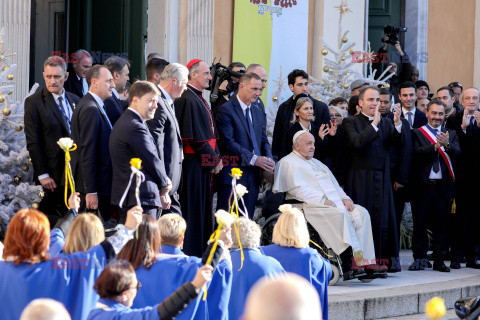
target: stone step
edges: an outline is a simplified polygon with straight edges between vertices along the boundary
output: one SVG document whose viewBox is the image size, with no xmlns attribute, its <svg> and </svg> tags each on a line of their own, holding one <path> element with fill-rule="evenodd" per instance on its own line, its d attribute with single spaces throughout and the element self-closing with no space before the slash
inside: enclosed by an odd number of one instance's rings
<svg viewBox="0 0 480 320">
<path fill-rule="evenodd" d="M 388 318 L 397 319 L 409 319 L 404 316 L 411 315 L 418 316 L 422 319 L 422 314 L 426 320 L 424 313 L 424 308 L 427 301 L 436 296 L 443 298 L 447 309 L 452 309 L 456 300 L 462 298 L 480 295 L 480 274 L 474 276 L 451 280 L 396 287 L 377 290 L 343 292 L 339 294 L 329 294 L 329 320 L 363 320 Z M 378 279 L 373 282 L 382 281 L 382 279 Z"/>
<path fill-rule="evenodd" d="M 384 320 L 431 320 L 424 314 L 418 314 L 414 315 L 405 315 L 397 317 L 385 318 L 381 319 Z M 454 309 L 448 309 L 445 316 L 442 320 L 459 320 L 459 319 L 456 315 Z"/>
</svg>

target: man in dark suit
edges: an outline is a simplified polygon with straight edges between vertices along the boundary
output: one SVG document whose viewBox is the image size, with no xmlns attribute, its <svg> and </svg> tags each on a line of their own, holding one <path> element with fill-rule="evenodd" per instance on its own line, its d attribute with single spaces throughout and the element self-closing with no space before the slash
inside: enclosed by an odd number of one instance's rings
<svg viewBox="0 0 480 320">
<path fill-rule="evenodd" d="M 221 106 L 218 112 L 216 122 L 220 137 L 220 147 L 225 168 L 221 173 L 223 183 L 219 189 L 217 208 L 228 210 L 228 202 L 231 191 L 231 167 L 238 167 L 244 172 L 239 182 L 247 188 L 248 192 L 244 197 L 245 205 L 250 217 L 253 217 L 256 203 L 262 178 L 261 169 L 273 172 L 275 164 L 272 158 L 271 149 L 266 136 L 266 122 L 261 110 L 255 103 L 261 89 L 261 78 L 254 73 L 246 73 L 240 80 L 239 88 L 237 96 Z"/>
<path fill-rule="evenodd" d="M 147 80 L 150 82 L 156 84 L 161 94 L 158 100 L 157 110 L 153 119 L 148 121 L 147 124 L 155 142 L 160 160 L 168 177 L 172 183 L 172 188 L 169 193 L 171 200 L 171 208 L 162 210 L 162 214 L 171 213 L 176 213 L 181 215 L 181 206 L 179 200 L 178 190 L 180 185 L 182 171 L 183 149 L 179 126 L 176 117 L 174 107 L 174 100 L 180 97 L 185 90 L 188 80 L 188 69 L 183 65 L 176 63 L 169 64 L 162 72 L 159 79 L 160 83 L 155 81 L 157 73 L 148 69 L 154 67 L 150 62 L 160 59 L 153 58 L 147 65 L 147 74 L 154 75 L 154 77 Z"/>
<path fill-rule="evenodd" d="M 118 92 L 123 92 L 127 83 L 129 79 L 129 73 L 130 63 L 125 59 L 121 57 L 117 56 L 111 56 L 104 62 L 104 66 L 109 70 L 112 75 L 115 86 L 112 90 L 112 95 L 104 101 L 106 113 L 113 127 L 114 126 L 119 117 L 123 114 L 125 108 L 121 99 Z"/>
<path fill-rule="evenodd" d="M 391 164 L 391 180 L 393 188 L 393 193 L 396 217 L 397 233 L 400 237 L 400 228 L 406 201 L 409 199 L 406 188 L 409 179 L 409 175 L 412 155 L 412 139 L 410 130 L 405 130 L 405 143 L 401 146 L 390 146 L 389 149 Z M 390 119 L 393 123 L 394 115 L 390 110 L 392 106 L 392 93 L 386 89 L 381 89 L 380 94 L 380 106 L 379 110 L 383 117 Z M 402 118 L 402 127 L 409 128 L 409 122 L 404 118 Z"/>
<path fill-rule="evenodd" d="M 165 171 L 163 162 L 159 157 L 155 142 L 149 131 L 145 121 L 153 119 L 157 107 L 159 92 L 153 84 L 146 81 L 137 81 L 132 86 L 129 93 L 129 107 L 118 120 L 111 134 L 109 147 L 112 158 L 113 175 L 112 204 L 121 206 L 120 217 L 120 223 L 124 223 L 128 209 L 136 205 L 142 205 L 144 214 L 148 214 L 157 219 L 159 206 L 166 209 L 170 208 L 170 199 L 168 193 L 171 188 L 171 183 Z M 145 176 L 145 181 L 141 183 L 139 199 L 141 203 L 137 204 L 135 192 L 136 185 L 134 177 L 126 194 L 125 192 L 129 183 L 131 172 L 130 162 L 131 158 L 140 158 L 142 162 L 142 172 Z"/>
<path fill-rule="evenodd" d="M 72 65 L 73 69 L 70 75 L 65 83 L 65 90 L 69 92 L 73 93 L 81 98 L 88 92 L 88 85 L 86 79 L 86 74 L 88 70 L 92 67 L 93 60 L 89 52 L 85 50 L 81 49 L 76 52 L 72 54 Z"/>
<path fill-rule="evenodd" d="M 417 98 L 416 93 L 416 87 L 414 83 L 408 81 L 401 84 L 399 88 L 399 99 L 401 104 L 402 112 L 402 118 L 405 118 L 409 124 L 411 128 L 418 128 L 426 124 L 427 120 L 426 115 L 415 107 L 415 102 Z"/>
<path fill-rule="evenodd" d="M 457 270 L 461 267 L 460 263 L 464 256 L 467 262 L 466 266 L 472 268 L 480 269 L 480 263 L 477 262 L 476 249 L 479 244 L 476 230 L 480 222 L 479 220 L 478 209 L 474 200 L 480 193 L 480 185 L 478 182 L 480 178 L 480 174 L 475 170 L 475 166 L 480 160 L 480 131 L 479 90 L 476 88 L 468 88 L 461 95 L 460 101 L 464 108 L 448 118 L 446 122 L 446 127 L 456 133 L 458 137 L 460 147 L 462 152 L 456 163 L 455 171 L 456 175 L 455 183 L 456 187 L 455 201 L 456 205 L 456 211 L 453 219 L 452 250 L 452 261 L 450 267 Z"/>
<path fill-rule="evenodd" d="M 77 189 L 81 194 L 82 200 L 82 207 L 93 210 L 98 210 L 105 221 L 110 218 L 111 210 L 110 200 L 112 181 L 112 169 L 108 144 L 112 126 L 105 112 L 103 100 L 111 96 L 114 85 L 111 73 L 104 67 L 100 65 L 94 65 L 87 73 L 86 78 L 89 85 L 89 91 L 80 101 L 72 116 L 72 138 L 77 145 L 77 150 L 72 152 L 72 169 Z"/>
<path fill-rule="evenodd" d="M 288 81 L 289 87 L 293 94 L 290 98 L 281 104 L 278 109 L 275 121 L 272 144 L 272 150 L 273 158 L 277 161 L 290 152 L 286 150 L 288 135 L 288 130 L 292 124 L 291 121 L 293 119 L 294 109 L 294 100 L 297 95 L 302 93 L 307 94 L 308 82 L 308 75 L 304 70 L 294 69 L 288 76 Z M 330 125 L 330 117 L 327 105 L 324 103 L 310 97 L 314 102 L 314 123 L 316 127 L 320 128 L 322 124 Z"/>
<path fill-rule="evenodd" d="M 403 146 L 405 142 L 405 131 L 410 130 L 402 125 L 399 106 L 395 106 L 393 111 L 394 115 L 393 125 L 389 119 L 381 118 L 379 110 L 379 89 L 374 86 L 368 86 L 360 91 L 358 103 L 362 111 L 356 116 L 345 118 L 342 123 L 345 131 L 346 141 L 350 151 L 350 161 L 345 183 L 345 191 L 352 199 L 356 203 L 366 208 L 370 214 L 376 255 L 382 265 L 387 264 L 389 271 L 400 271 L 399 246 L 390 174 L 390 146 Z"/>
<path fill-rule="evenodd" d="M 37 92 L 26 99 L 25 104 L 24 123 L 27 146 L 33 166 L 35 182 L 41 184 L 45 191 L 45 196 L 40 203 L 40 210 L 48 216 L 52 227 L 55 225 L 56 220 L 68 212 L 63 197 L 62 180 L 64 175 L 65 161 L 65 155 L 56 142 L 61 138 L 70 136 L 70 122 L 73 111 L 79 100 L 77 96 L 64 90 L 64 83 L 68 75 L 65 62 L 61 57 L 53 56 L 45 60 L 43 76 L 45 80 L 46 88 Z"/>
<path fill-rule="evenodd" d="M 427 254 L 428 248 L 427 227 L 433 231 L 433 255 L 434 261 L 433 270 L 444 272 L 451 271 L 444 263 L 448 249 L 446 236 L 447 232 L 447 220 L 451 206 L 451 199 L 454 193 L 454 178 L 453 163 L 460 153 L 457 134 L 442 127 L 445 117 L 445 104 L 439 100 L 432 100 L 427 107 L 428 124 L 412 131 L 413 140 L 412 179 L 412 205 L 413 227 L 413 251 L 414 261 L 408 269 L 413 271 L 422 270 L 428 265 Z"/>
</svg>

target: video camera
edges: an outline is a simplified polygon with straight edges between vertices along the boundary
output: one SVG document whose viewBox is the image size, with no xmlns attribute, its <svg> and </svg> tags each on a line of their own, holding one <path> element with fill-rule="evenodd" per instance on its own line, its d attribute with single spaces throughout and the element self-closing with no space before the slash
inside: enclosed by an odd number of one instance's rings
<svg viewBox="0 0 480 320">
<path fill-rule="evenodd" d="M 398 40 L 399 42 L 398 35 L 401 32 L 407 32 L 407 28 L 405 27 L 385 26 L 384 29 L 384 34 L 388 36 L 389 38 L 390 39 L 386 42 L 393 45 L 395 45 Z"/>
<path fill-rule="evenodd" d="M 233 71 L 232 69 L 223 65 L 219 62 L 213 62 L 210 70 L 212 76 L 212 80 L 208 89 L 211 91 L 210 97 L 210 101 L 213 105 L 216 102 L 219 96 L 226 95 L 237 90 L 239 85 L 238 79 L 246 72 L 242 70 L 238 72 Z M 220 84 L 224 82 L 226 79 L 228 83 L 225 90 L 219 89 Z M 237 78 L 236 80 L 232 78 Z"/>
</svg>

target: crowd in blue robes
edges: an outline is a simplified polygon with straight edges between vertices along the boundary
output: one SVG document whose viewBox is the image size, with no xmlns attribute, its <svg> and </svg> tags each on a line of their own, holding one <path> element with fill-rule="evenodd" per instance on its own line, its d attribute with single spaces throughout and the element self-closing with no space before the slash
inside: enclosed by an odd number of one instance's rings
<svg viewBox="0 0 480 320">
<path fill-rule="evenodd" d="M 22 263 L 16 266 L 13 262 L 5 261 L 0 261 L 0 309 L 1 318 L 5 320 L 18 320 L 21 313 L 28 303 L 37 298 L 50 298 L 63 303 L 73 319 L 86 319 L 90 311 L 95 308 L 98 296 L 93 289 L 94 283 L 105 266 L 107 258 L 113 257 L 113 255 L 107 255 L 102 245 L 96 245 L 86 252 L 78 252 L 60 257 L 54 257 L 44 262 L 34 264 Z"/>
<path fill-rule="evenodd" d="M 53 257 L 58 257 L 64 255 L 63 248 L 65 244 L 65 236 L 62 230 L 58 228 L 55 228 L 51 231 L 50 236 L 50 246 L 48 251 L 47 251 L 50 256 Z"/>
<path fill-rule="evenodd" d="M 157 257 L 157 261 L 147 270 L 140 266 L 136 271 L 136 275 L 139 282 L 142 283 L 142 287 L 138 292 L 133 304 L 132 308 L 142 308 L 162 301 L 165 299 L 187 281 L 193 281 L 197 270 L 203 265 L 200 258 L 191 256 L 186 256 L 179 248 L 167 245 L 162 245 L 160 249 L 161 255 Z M 194 300 L 178 315 L 176 319 L 228 319 L 228 302 L 230 295 L 232 280 L 232 267 L 229 261 L 225 259 L 219 262 L 213 274 L 212 280 L 207 286 L 207 298 L 204 302 L 202 293 Z"/>
<path fill-rule="evenodd" d="M 160 320 L 160 317 L 158 313 L 158 304 L 152 307 L 147 307 L 139 309 L 132 309 L 120 303 L 110 299 L 105 298 L 99 300 L 99 303 L 103 305 L 103 306 L 92 311 L 91 312 L 88 317 L 88 320 L 154 320 Z"/>
<path fill-rule="evenodd" d="M 233 277 L 232 290 L 229 303 L 229 319 L 239 319 L 243 312 L 246 299 L 249 291 L 258 280 L 266 276 L 273 278 L 280 276 L 286 272 L 278 261 L 273 258 L 264 255 L 257 249 L 243 249 L 244 257 L 243 266 L 241 269 L 241 254 L 240 250 L 232 250 L 231 254 L 233 273 Z"/>
<path fill-rule="evenodd" d="M 315 288 L 319 294 L 323 317 L 324 320 L 328 320 L 328 296 L 327 292 L 328 284 L 332 276 L 332 271 L 330 262 L 319 255 L 317 251 L 311 248 L 302 248 L 286 247 L 274 244 L 259 248 L 268 256 L 275 258 L 287 272 L 294 273 L 307 279 Z"/>
</svg>

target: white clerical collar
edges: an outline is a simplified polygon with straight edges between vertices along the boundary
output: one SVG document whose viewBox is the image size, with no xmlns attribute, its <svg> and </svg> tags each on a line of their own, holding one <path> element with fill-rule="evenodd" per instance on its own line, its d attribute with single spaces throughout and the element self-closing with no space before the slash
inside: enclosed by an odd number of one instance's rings
<svg viewBox="0 0 480 320">
<path fill-rule="evenodd" d="M 248 105 L 248 106 L 240 99 L 238 95 L 236 96 L 238 101 L 239 101 L 241 107 L 244 113 L 246 112 L 247 108 L 251 106 L 251 104 Z"/>
<path fill-rule="evenodd" d="M 370 116 L 366 115 L 363 111 L 361 113 L 366 117 L 367 117 L 369 121 L 373 121 L 374 120 L 374 116 Z"/>
<path fill-rule="evenodd" d="M 82 78 L 76 74 L 75 74 L 78 80 L 81 81 L 82 81 L 83 78 Z"/>
<path fill-rule="evenodd" d="M 413 107 L 413 109 L 411 110 L 407 110 L 406 108 L 402 107 L 402 112 L 404 117 L 407 118 L 407 113 L 410 112 L 411 112 L 413 118 L 415 116 L 416 108 L 417 107 Z"/>
<path fill-rule="evenodd" d="M 52 93 L 53 96 L 56 102 L 57 102 L 59 97 L 62 97 L 65 102 L 65 91 L 64 89 L 60 95 L 58 95 L 54 93 Z"/>
<path fill-rule="evenodd" d="M 203 90 L 199 89 L 190 83 L 187 84 L 193 88 L 198 91 L 203 92 Z"/>
<path fill-rule="evenodd" d="M 296 155 L 302 159 L 308 161 L 307 159 L 298 152 L 295 150 L 293 150 L 292 153 Z"/>
<path fill-rule="evenodd" d="M 99 96 L 94 93 L 90 91 L 88 92 L 93 96 L 95 100 L 101 108 L 102 107 L 104 106 L 103 100 L 99 97 Z"/>
<path fill-rule="evenodd" d="M 116 98 L 119 99 L 120 99 L 120 97 L 116 89 L 114 88 L 112 88 L 112 94 L 115 95 Z"/>
<path fill-rule="evenodd" d="M 156 86 L 159 88 L 165 97 L 170 107 L 172 105 L 174 101 L 173 100 L 167 91 L 160 85 Z"/>
</svg>

